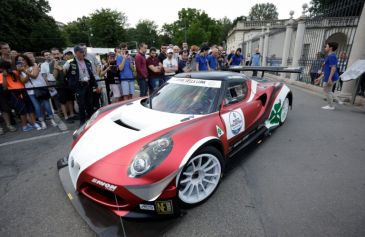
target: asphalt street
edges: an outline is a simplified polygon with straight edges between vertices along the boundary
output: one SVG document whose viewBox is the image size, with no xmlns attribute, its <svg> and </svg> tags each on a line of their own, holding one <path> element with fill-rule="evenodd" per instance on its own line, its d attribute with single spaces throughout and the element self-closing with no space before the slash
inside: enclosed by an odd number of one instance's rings
<svg viewBox="0 0 365 237">
<path fill-rule="evenodd" d="M 294 236 L 305 236 L 365 236 L 365 109 L 346 105 L 338 106 L 336 111 L 324 111 L 320 107 L 326 105 L 321 96 L 293 87 L 294 105 L 285 124 L 266 138 L 259 144 L 255 144 L 237 154 L 229 163 L 226 174 L 216 193 L 202 205 L 187 211 L 185 216 L 166 221 L 123 221 L 127 236 Z M 61 132 L 56 128 L 39 131 L 8 133 L 0 137 L 0 236 L 75 236 L 82 237 L 95 235 L 74 209 L 66 195 L 59 180 L 56 164 L 57 160 L 69 153 L 72 131 L 76 125 L 72 125 L 68 132 Z"/>
</svg>

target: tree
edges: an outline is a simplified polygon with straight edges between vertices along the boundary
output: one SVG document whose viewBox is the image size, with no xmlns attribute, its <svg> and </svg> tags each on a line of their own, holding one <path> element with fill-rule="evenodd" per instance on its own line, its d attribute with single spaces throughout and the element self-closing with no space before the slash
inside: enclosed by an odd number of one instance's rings
<svg viewBox="0 0 365 237">
<path fill-rule="evenodd" d="M 162 33 L 166 38 L 166 39 L 170 38 L 173 44 L 181 45 L 182 42 L 187 41 L 190 45 L 195 44 L 199 45 L 204 42 L 208 42 L 214 44 L 221 44 L 225 40 L 226 36 L 226 32 L 228 32 L 231 27 L 231 23 L 228 18 L 224 18 L 220 20 L 216 20 L 211 18 L 203 11 L 195 9 L 189 8 L 182 8 L 178 13 L 178 20 L 170 24 L 165 24 L 162 28 Z"/>
<path fill-rule="evenodd" d="M 349 1 L 344 3 L 344 1 L 342 0 L 312 0 L 310 3 L 309 11 L 311 16 L 314 17 L 322 16 L 333 17 L 358 16 L 360 16 L 363 7 L 364 1 Z"/>
<path fill-rule="evenodd" d="M 153 21 L 147 20 L 140 20 L 137 24 L 134 30 L 131 31 L 131 36 L 134 36 L 128 41 L 137 41 L 138 43 L 142 42 L 146 43 L 149 47 L 153 46 L 156 47 L 160 44 L 159 39 L 158 33 L 156 29 L 158 28 L 157 24 Z"/>
<path fill-rule="evenodd" d="M 256 21 L 274 20 L 278 19 L 278 14 L 277 9 L 275 5 L 271 3 L 264 3 L 260 4 L 255 4 L 251 9 L 249 15 L 250 19 Z"/>
<path fill-rule="evenodd" d="M 91 18 L 83 16 L 85 17 L 79 18 L 75 21 L 71 22 L 64 27 L 64 31 L 67 36 L 68 42 L 70 46 L 77 45 L 75 44 L 82 43 L 89 43 L 90 35 L 91 31 L 90 33 L 91 26 L 90 19 Z"/>
<path fill-rule="evenodd" d="M 90 28 L 88 29 L 90 33 L 90 43 L 94 47 L 113 47 L 118 46 L 120 42 L 125 41 L 126 37 L 126 33 L 125 29 L 127 18 L 124 13 L 109 9 L 102 9 L 98 10 L 90 16 Z"/>
<path fill-rule="evenodd" d="M 43 49 L 48 49 L 51 47 L 63 47 L 66 45 L 66 41 L 61 32 L 54 19 L 46 14 L 51 10 L 47 0 L 13 0 L 11 1 L 1 1 L 0 16 L 0 38 L 1 40 L 9 43 L 12 48 L 21 51 L 39 51 Z"/>
</svg>

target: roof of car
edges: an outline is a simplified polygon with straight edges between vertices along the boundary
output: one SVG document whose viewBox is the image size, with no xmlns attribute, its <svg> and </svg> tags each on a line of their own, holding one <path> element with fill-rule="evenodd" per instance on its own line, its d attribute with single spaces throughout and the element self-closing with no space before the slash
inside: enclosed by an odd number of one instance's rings
<svg viewBox="0 0 365 237">
<path fill-rule="evenodd" d="M 214 71 L 210 72 L 197 72 L 181 73 L 174 76 L 174 77 L 183 78 L 192 78 L 196 79 L 213 80 L 222 80 L 222 81 L 234 79 L 248 79 L 246 78 L 248 77 L 243 74 L 234 72 L 222 71 Z"/>
</svg>

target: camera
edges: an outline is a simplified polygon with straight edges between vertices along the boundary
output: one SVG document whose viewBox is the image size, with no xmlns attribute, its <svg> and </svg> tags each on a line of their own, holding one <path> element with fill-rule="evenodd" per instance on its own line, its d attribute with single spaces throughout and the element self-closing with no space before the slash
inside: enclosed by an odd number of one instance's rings
<svg viewBox="0 0 365 237">
<path fill-rule="evenodd" d="M 118 66 L 116 65 L 116 61 L 112 61 L 110 62 L 109 63 L 110 67 L 111 65 L 110 71 L 113 73 L 117 73 L 118 71 Z"/>
</svg>

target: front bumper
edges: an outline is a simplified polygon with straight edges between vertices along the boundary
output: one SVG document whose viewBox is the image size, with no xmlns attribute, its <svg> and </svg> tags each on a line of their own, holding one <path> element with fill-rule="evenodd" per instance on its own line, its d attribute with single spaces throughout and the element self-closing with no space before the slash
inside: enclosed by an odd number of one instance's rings
<svg viewBox="0 0 365 237">
<path fill-rule="evenodd" d="M 151 202 L 145 202 L 141 203 L 136 207 L 131 210 L 119 210 L 117 215 L 113 211 L 106 207 L 91 200 L 74 189 L 69 173 L 67 157 L 66 157 L 57 161 L 57 167 L 59 171 L 59 177 L 67 196 L 78 213 L 90 227 L 95 232 L 100 236 L 117 236 L 123 233 L 123 219 L 163 219 L 181 216 L 182 212 L 177 204 L 176 199 L 158 200 Z"/>
</svg>

